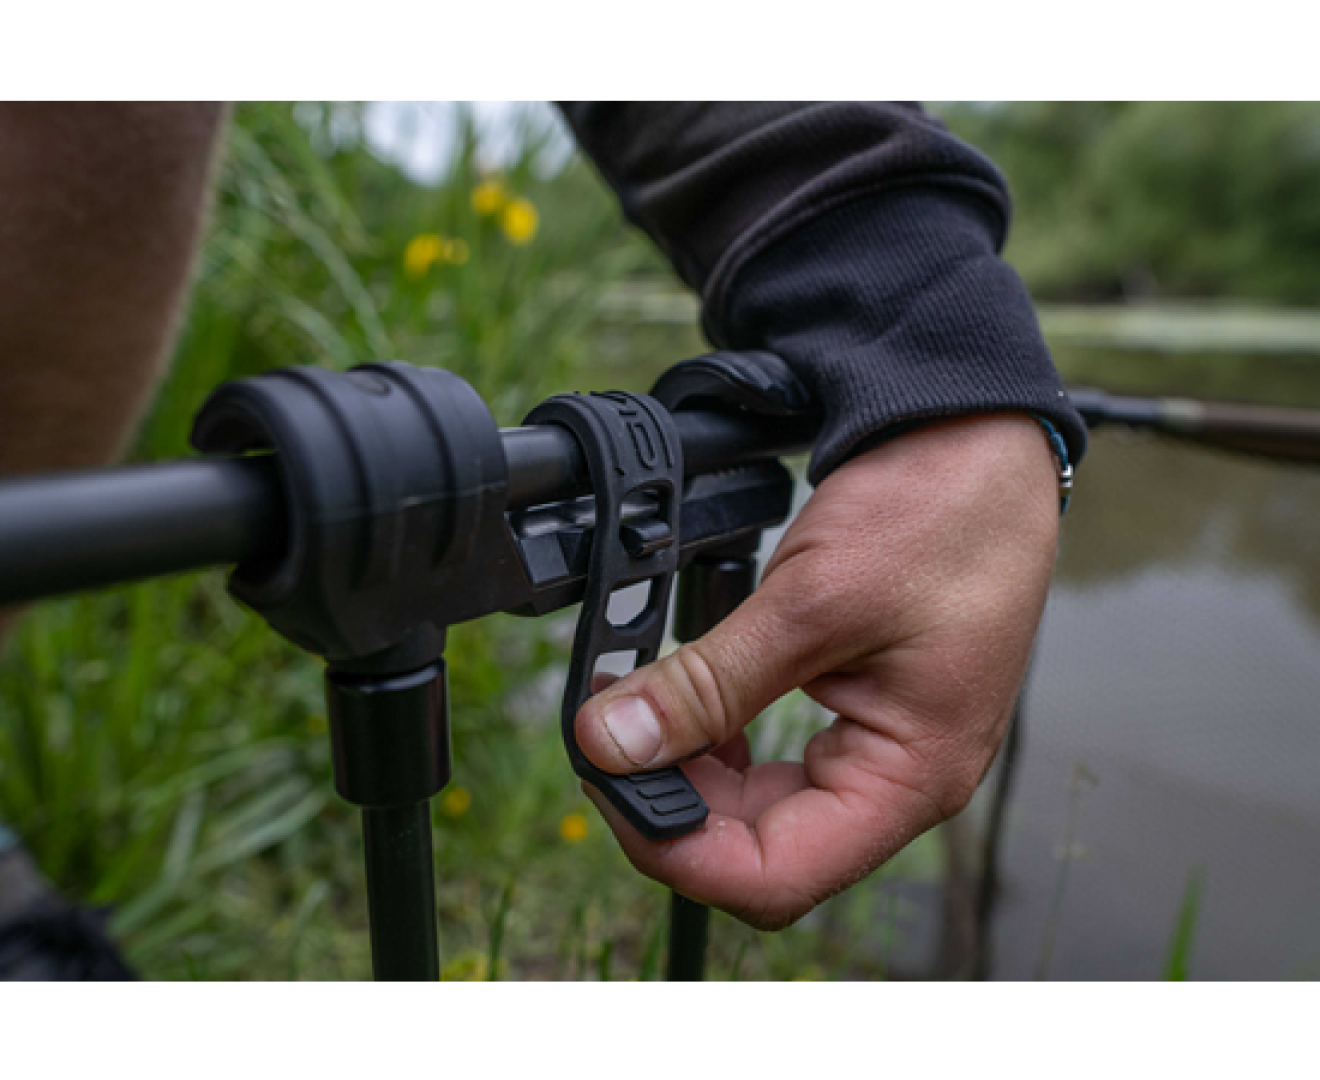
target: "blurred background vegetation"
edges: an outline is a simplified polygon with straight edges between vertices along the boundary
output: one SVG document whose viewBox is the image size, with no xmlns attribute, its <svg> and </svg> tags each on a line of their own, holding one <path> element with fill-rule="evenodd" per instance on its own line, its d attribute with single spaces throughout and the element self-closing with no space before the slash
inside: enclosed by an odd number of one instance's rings
<svg viewBox="0 0 1320 1080">
<path fill-rule="evenodd" d="M 44 871 L 69 897 L 112 910 L 110 926 L 136 970 L 151 978 L 362 978 L 370 974 L 357 814 L 332 794 L 319 663 L 283 642 L 226 597 L 221 573 L 204 573 L 42 605 L 27 616 L 0 663 L 0 819 L 16 827 Z M 246 104 L 236 111 L 220 176 L 218 200 L 178 356 L 132 454 L 139 462 L 187 455 L 191 416 L 217 382 L 281 366 L 313 363 L 339 368 L 379 358 L 445 366 L 473 383 L 503 425 L 514 425 L 542 397 L 571 387 L 648 387 L 657 371 L 700 348 L 691 326 L 648 329 L 602 310 L 608 285 L 667 273 L 648 243 L 624 227 L 614 199 L 580 158 L 566 161 L 549 113 L 532 110 L 512 121 L 497 173 L 486 160 L 474 113 L 455 106 L 443 116 L 455 143 L 444 173 L 425 184 L 368 145 L 369 110 L 355 105 Z M 556 721 L 575 613 L 535 622 L 499 617 L 455 629 L 449 640 L 456 777 L 434 808 L 445 977 L 652 978 L 662 964 L 668 893 L 633 873 L 584 797 L 565 760 Z M 817 977 L 843 968 L 853 902 L 872 903 L 864 891 L 787 936 L 758 935 L 724 919 L 711 966 L 717 977 Z M 800 698 L 784 704 L 762 750 L 787 752 L 811 713 Z M 884 974 L 883 939 L 875 956 L 861 960 L 867 974 Z"/>
<path fill-rule="evenodd" d="M 646 240 L 625 227 L 613 199 L 583 159 L 569 155 L 548 111 L 528 110 L 504 134 L 496 162 L 470 109 L 447 107 L 453 149 L 436 175 L 424 179 L 369 138 L 370 110 L 354 104 L 248 104 L 237 109 L 220 178 L 218 202 L 179 354 L 133 453 L 137 461 L 186 455 L 191 415 L 219 381 L 292 364 L 344 367 L 379 358 L 448 367 L 471 382 L 508 426 L 545 395 L 568 388 L 646 388 L 661 368 L 701 349 L 690 303 Z M 361 978 L 369 974 L 357 817 L 332 794 L 319 666 L 227 599 L 221 574 L 206 573 L 42 605 L 27 617 L 0 663 L 0 818 L 16 826 L 47 875 L 72 898 L 112 909 L 111 927 L 136 969 L 151 978 Z M 986 150 L 1010 176 L 1018 211 L 1009 255 L 1041 300 L 1074 304 L 1235 298 L 1255 303 L 1314 305 L 1320 285 L 1320 105 L 956 104 L 937 107 L 952 128 Z M 564 760 L 555 719 L 574 614 L 534 623 L 498 617 L 454 630 L 450 650 L 456 770 L 454 782 L 435 805 L 445 977 L 653 978 L 661 967 L 667 894 L 633 873 L 580 793 Z M 749 978 L 883 977 L 890 971 L 911 891 L 941 873 L 939 846 L 926 843 L 788 932 L 763 936 L 720 916 L 713 937 L 712 976 Z M 1259 397 L 1270 377 L 1231 358 L 1151 367 L 1142 355 L 1073 348 L 1062 337 L 1055 347 L 1065 371 L 1118 387 L 1165 387 L 1171 377 Z M 761 727 L 761 753 L 793 753 L 820 717 L 797 696 Z"/>
<path fill-rule="evenodd" d="M 1009 178 L 1016 202 L 1016 217 L 1008 254 L 1040 301 L 1178 298 L 1232 298 L 1283 304 L 1314 305 L 1320 297 L 1316 258 L 1320 242 L 1320 104 L 1304 102 L 1043 102 L 942 105 L 940 111 L 953 130 L 989 154 Z"/>
</svg>

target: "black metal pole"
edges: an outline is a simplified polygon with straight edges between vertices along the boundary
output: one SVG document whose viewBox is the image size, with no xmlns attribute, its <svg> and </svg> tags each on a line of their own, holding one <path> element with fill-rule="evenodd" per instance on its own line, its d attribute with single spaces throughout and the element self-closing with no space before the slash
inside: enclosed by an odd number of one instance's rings
<svg viewBox="0 0 1320 1080">
<path fill-rule="evenodd" d="M 278 556 L 284 544 L 287 512 L 275 455 L 227 460 L 196 460 L 153 465 L 21 477 L 0 482 L 0 605 L 21 603 L 45 597 L 210 566 L 232 565 L 268 554 Z M 1173 399 L 1137 399 L 1074 388 L 1069 395 L 1090 427 L 1108 424 L 1149 429 L 1187 441 L 1284 459 L 1313 461 L 1320 458 L 1320 411 L 1220 404 Z M 688 411 L 674 414 L 683 446 L 686 475 L 691 476 L 810 449 L 818 420 Z M 580 449 L 568 431 L 550 426 L 505 429 L 500 434 L 508 468 L 508 510 L 518 510 L 588 494 L 590 481 Z"/>
<path fill-rule="evenodd" d="M 705 905 L 689 899 L 677 892 L 671 892 L 669 928 L 669 951 L 666 977 L 668 981 L 703 981 L 711 910 Z"/>
<path fill-rule="evenodd" d="M 362 830 L 367 852 L 367 893 L 371 908 L 371 956 L 378 982 L 440 982 L 440 939 L 436 927 L 436 870 L 430 837 L 430 802 L 393 809 L 363 809 Z"/>
<path fill-rule="evenodd" d="M 440 974 L 430 808 L 429 800 L 406 807 L 362 808 L 373 974 L 378 981 L 437 981 Z"/>
<path fill-rule="evenodd" d="M 1001 851 L 1008 803 L 1021 751 L 1022 733 L 1022 708 L 1026 685 L 1020 693 L 1001 753 L 1000 771 L 992 791 L 990 811 L 983 842 L 980 876 L 975 899 L 975 953 L 970 977 L 977 982 L 988 979 L 992 968 L 993 952 L 994 912 L 1001 893 Z"/>
<path fill-rule="evenodd" d="M 0 605 L 26 602 L 45 597 L 211 566 L 232 565 L 268 555 L 277 559 L 285 544 L 287 513 L 277 454 L 226 460 L 205 459 L 120 468 L 37 475 L 0 482 Z M 815 421 L 685 411 L 675 416 L 683 446 L 686 474 L 692 476 L 808 449 L 814 436 Z M 589 494 L 590 477 L 579 445 L 566 429 L 548 426 L 505 429 L 500 434 L 508 469 L 508 509 L 517 510 Z"/>
<path fill-rule="evenodd" d="M 384 981 L 438 980 L 440 971 L 429 799 L 447 784 L 451 769 L 445 666 L 442 660 L 410 673 L 380 675 L 327 671 L 327 692 L 336 788 L 341 796 L 362 808 L 374 978 Z"/>
<path fill-rule="evenodd" d="M 711 554 L 699 558 L 680 575 L 675 614 L 675 637 L 684 643 L 699 638 L 728 616 L 755 589 L 756 559 L 750 554 L 724 555 Z M 671 895 L 669 947 L 667 977 L 668 981 L 699 981 L 703 979 L 710 918 L 709 908 L 675 892 Z"/>
<path fill-rule="evenodd" d="M 158 465 L 53 474 L 12 479 L 0 484 L 0 605 L 212 565 L 232 564 L 282 550 L 286 539 L 283 498 L 274 457 L 269 455 L 224 461 L 198 460 Z"/>
</svg>

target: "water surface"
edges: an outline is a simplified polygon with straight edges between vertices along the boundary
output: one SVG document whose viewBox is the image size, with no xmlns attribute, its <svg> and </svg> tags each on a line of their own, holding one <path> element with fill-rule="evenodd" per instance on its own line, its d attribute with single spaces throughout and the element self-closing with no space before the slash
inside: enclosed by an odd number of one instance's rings
<svg viewBox="0 0 1320 1080">
<path fill-rule="evenodd" d="M 1004 858 L 1005 890 L 996 926 L 996 977 L 1160 978 L 1190 881 L 1204 879 L 1190 968 L 1196 978 L 1276 979 L 1320 976 L 1320 639 L 1320 471 L 1177 445 L 1123 432 L 1100 432 L 1080 473 L 1078 496 L 1064 526 L 1060 564 L 1038 645 L 1027 697 L 1024 750 L 1008 817 Z M 1291 404 L 1314 399 L 1318 386 L 1308 365 L 1292 365 L 1297 392 L 1288 391 L 1288 373 L 1262 362 L 1256 392 L 1232 395 Z M 1147 375 L 1164 389 L 1193 394 L 1185 370 Z M 1241 361 L 1230 377 L 1247 387 L 1253 367 Z"/>
</svg>

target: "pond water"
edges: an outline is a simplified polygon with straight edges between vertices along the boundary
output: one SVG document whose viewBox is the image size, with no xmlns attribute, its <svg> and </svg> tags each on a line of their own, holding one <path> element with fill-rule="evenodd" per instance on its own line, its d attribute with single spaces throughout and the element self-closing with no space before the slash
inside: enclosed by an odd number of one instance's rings
<svg viewBox="0 0 1320 1080">
<path fill-rule="evenodd" d="M 1190 947 L 1184 950 L 1192 979 L 1320 978 L 1320 469 L 1260 460 L 1117 430 L 1095 432 L 1062 533 L 1060 560 L 1027 691 L 1022 749 L 1008 806 L 1000 865 L 1004 883 L 993 921 L 991 978 L 1148 979 L 1164 977 L 1182 910 L 1192 902 Z M 1053 343 L 1065 381 L 1122 393 L 1160 393 L 1277 405 L 1320 407 L 1320 359 L 1297 356 L 1160 355 L 1071 348 Z M 943 902 L 938 891 L 894 883 L 917 913 L 908 926 L 911 975 L 938 968 Z M 646 340 L 651 363 L 627 366 L 624 383 L 641 390 L 674 356 L 700 352 L 698 341 Z M 974 855 L 989 793 L 983 791 L 966 816 L 963 858 Z M 638 337 L 613 350 L 619 358 L 638 356 Z M 860 956 L 868 948 L 865 931 L 850 946 Z M 879 923 L 884 901 L 865 904 Z"/>
<path fill-rule="evenodd" d="M 1265 462 L 1118 431 L 1097 433 L 1078 480 L 1078 496 L 1064 524 L 1060 561 L 1026 696 L 1023 749 L 1009 805 L 1002 861 L 1004 887 L 995 924 L 994 977 L 1159 979 L 1170 955 L 1181 910 L 1192 905 L 1189 970 L 1193 978 L 1275 979 L 1320 977 L 1320 561 L 1320 470 Z M 1206 380 L 1236 392 L 1216 396 L 1289 404 L 1314 403 L 1320 383 L 1310 364 L 1238 360 L 1229 365 L 1207 360 Z M 1194 367 L 1149 360 L 1144 379 L 1162 389 L 1195 395 Z M 1131 389 L 1132 379 L 1109 378 L 1110 389 Z M 1133 367 L 1125 356 L 1110 371 Z"/>
<path fill-rule="evenodd" d="M 1195 447 L 1121 429 L 1095 432 L 1062 533 L 1060 559 L 1025 696 L 1022 746 L 1007 808 L 1000 861 L 1002 886 L 991 929 L 992 979 L 1157 979 L 1165 975 L 1182 916 L 1192 932 L 1182 951 L 1190 977 L 1200 979 L 1320 978 L 1320 470 Z M 1282 405 L 1320 405 L 1320 370 L 1313 359 L 1143 356 L 1090 352 L 1059 355 L 1068 382 L 1133 393 L 1154 392 Z M 927 892 L 923 917 L 910 921 L 912 974 L 938 970 L 943 901 Z M 966 814 L 968 827 L 945 837 L 972 849 L 985 818 L 988 789 Z"/>
</svg>

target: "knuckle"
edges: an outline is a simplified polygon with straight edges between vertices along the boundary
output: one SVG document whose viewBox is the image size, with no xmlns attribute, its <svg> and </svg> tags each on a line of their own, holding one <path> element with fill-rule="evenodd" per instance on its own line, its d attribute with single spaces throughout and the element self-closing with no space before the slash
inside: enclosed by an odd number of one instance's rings
<svg viewBox="0 0 1320 1080">
<path fill-rule="evenodd" d="M 698 738 L 706 743 L 719 745 L 736 732 L 730 731 L 730 719 L 732 714 L 727 695 L 715 668 L 695 645 L 685 644 L 668 657 L 664 666 L 664 674 L 682 709 L 683 717 L 689 721 L 682 734 Z"/>
<path fill-rule="evenodd" d="M 868 613 L 873 600 L 868 590 L 857 588 L 858 575 L 849 571 L 836 559 L 802 557 L 793 564 L 791 579 L 786 581 L 778 595 L 777 614 L 784 632 L 817 650 L 844 639 L 853 639 L 874 617 Z"/>
<path fill-rule="evenodd" d="M 838 618 L 840 601 L 847 601 L 849 592 L 845 589 L 837 568 L 820 559 L 803 559 L 796 565 L 791 593 L 789 597 L 791 611 L 804 622 L 832 624 Z"/>
</svg>

